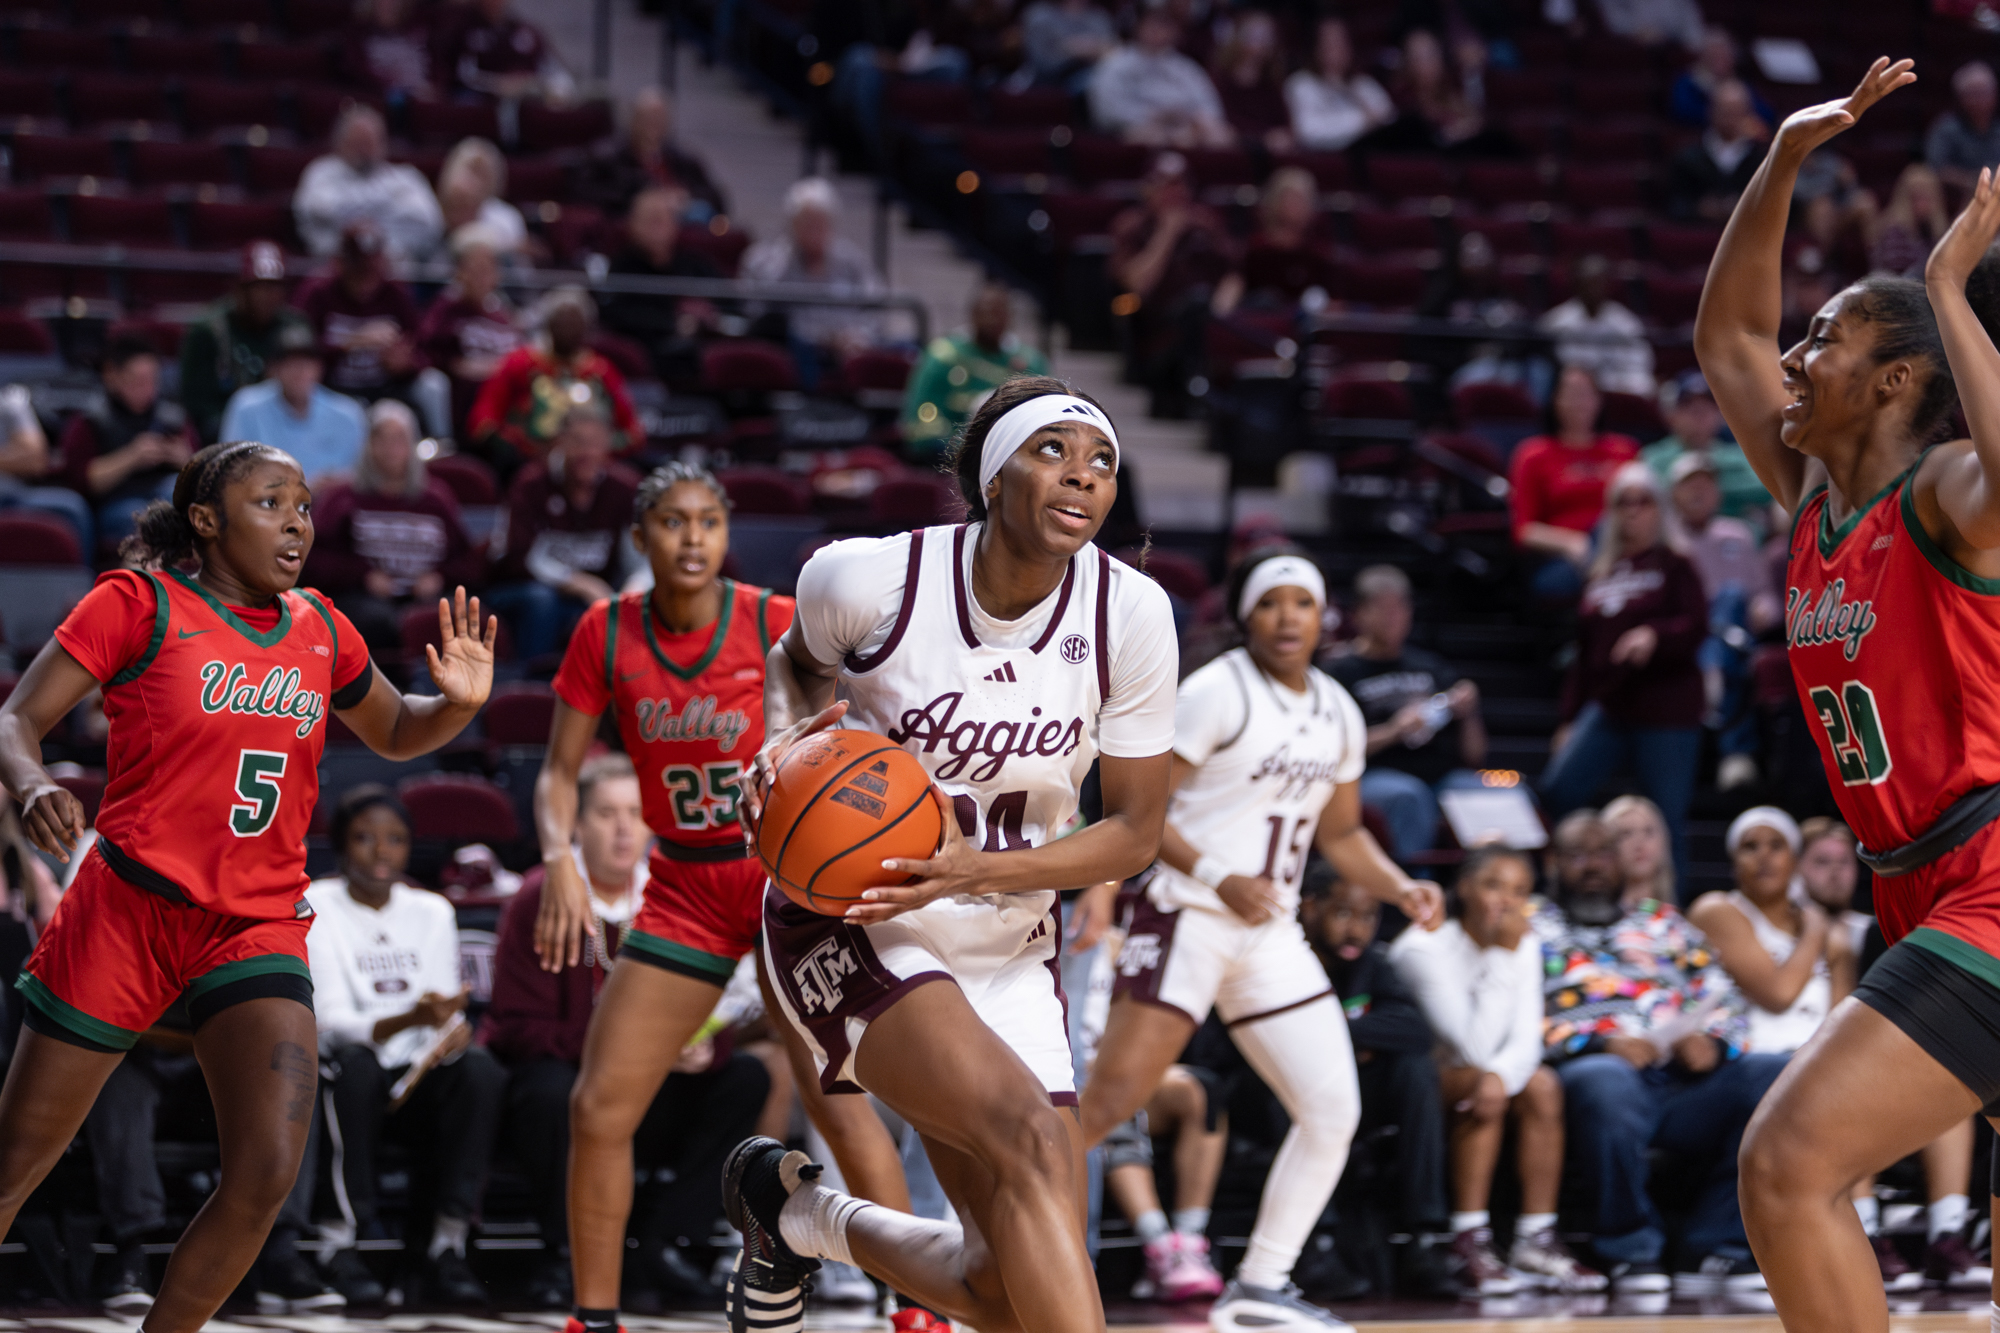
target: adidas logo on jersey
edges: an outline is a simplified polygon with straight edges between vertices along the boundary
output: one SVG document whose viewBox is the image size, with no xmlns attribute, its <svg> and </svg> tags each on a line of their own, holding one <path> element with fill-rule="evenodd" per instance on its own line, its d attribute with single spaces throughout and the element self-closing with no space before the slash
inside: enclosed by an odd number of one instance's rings
<svg viewBox="0 0 2000 1333">
<path fill-rule="evenodd" d="M 986 681 L 1009 683 L 1017 682 L 1017 677 L 1010 661 L 1004 663 L 998 668 L 982 677 Z"/>
</svg>

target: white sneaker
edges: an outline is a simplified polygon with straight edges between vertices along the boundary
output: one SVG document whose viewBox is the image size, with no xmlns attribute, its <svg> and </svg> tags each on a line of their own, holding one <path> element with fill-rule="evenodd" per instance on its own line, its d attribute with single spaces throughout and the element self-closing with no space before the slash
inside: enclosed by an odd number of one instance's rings
<svg viewBox="0 0 2000 1333">
<path fill-rule="evenodd" d="M 878 1298 L 878 1292 L 873 1282 L 858 1267 L 833 1261 L 825 1261 L 813 1281 L 812 1296 L 816 1304 L 857 1305 L 872 1305 Z"/>
<path fill-rule="evenodd" d="M 1231 1280 L 1210 1310 L 1210 1327 L 1217 1333 L 1284 1333 L 1295 1330 L 1311 1333 L 1355 1333 L 1353 1326 L 1337 1318 L 1324 1308 L 1307 1302 L 1298 1288 L 1288 1283 L 1284 1288 L 1261 1288 Z"/>
<path fill-rule="evenodd" d="M 1717 776 L 1717 786 L 1719 790 L 1726 791 L 1739 787 L 1752 785 L 1758 780 L 1759 771 L 1754 757 L 1746 754 L 1734 754 L 1723 757 L 1719 765 Z"/>
</svg>

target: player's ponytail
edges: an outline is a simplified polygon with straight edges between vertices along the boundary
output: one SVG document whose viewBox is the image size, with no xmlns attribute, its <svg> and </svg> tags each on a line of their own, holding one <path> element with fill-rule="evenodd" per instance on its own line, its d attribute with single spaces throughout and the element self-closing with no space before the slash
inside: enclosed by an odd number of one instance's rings
<svg viewBox="0 0 2000 1333">
<path fill-rule="evenodd" d="M 256 459 L 278 451 L 257 442 L 240 441 L 207 446 L 193 455 L 181 469 L 170 500 L 155 500 L 136 515 L 134 535 L 121 542 L 118 556 L 128 563 L 142 567 L 172 567 L 186 563 L 197 555 L 196 536 L 189 514 L 195 504 L 215 504 L 227 484 L 244 474 Z"/>
<path fill-rule="evenodd" d="M 1004 382 L 986 398 L 948 449 L 942 461 L 943 470 L 954 478 L 972 520 L 983 521 L 987 516 L 987 506 L 979 482 L 982 451 L 988 433 L 1001 416 L 1024 402 L 1047 395 L 1069 395 L 1082 399 L 1103 410 L 1102 405 L 1089 395 L 1052 376 L 1022 376 Z"/>
</svg>

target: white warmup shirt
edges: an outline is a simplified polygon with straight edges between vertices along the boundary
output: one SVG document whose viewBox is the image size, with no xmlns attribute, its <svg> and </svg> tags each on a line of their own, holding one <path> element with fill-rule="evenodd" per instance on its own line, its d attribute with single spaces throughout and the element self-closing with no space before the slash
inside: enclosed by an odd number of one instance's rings
<svg viewBox="0 0 2000 1333">
<path fill-rule="evenodd" d="M 436 1032 L 429 1026 L 405 1028 L 383 1043 L 374 1042 L 371 1035 L 377 1020 L 407 1013 L 425 992 L 453 996 L 461 989 L 458 936 L 454 908 L 442 895 L 398 883 L 380 912 L 362 905 L 349 894 L 345 877 L 331 877 L 310 883 L 306 896 L 315 913 L 307 939 L 316 1018 L 323 1054 L 353 1043 L 370 1046 L 385 1070 L 408 1064 Z"/>
<path fill-rule="evenodd" d="M 1510 1097 L 1523 1090 L 1543 1058 L 1542 956 L 1539 941 L 1528 931 L 1514 950 L 1479 947 L 1458 920 L 1450 920 L 1435 932 L 1407 929 L 1390 945 L 1390 958 L 1412 990 L 1451 1065 L 1476 1068 L 1498 1075 Z"/>
</svg>

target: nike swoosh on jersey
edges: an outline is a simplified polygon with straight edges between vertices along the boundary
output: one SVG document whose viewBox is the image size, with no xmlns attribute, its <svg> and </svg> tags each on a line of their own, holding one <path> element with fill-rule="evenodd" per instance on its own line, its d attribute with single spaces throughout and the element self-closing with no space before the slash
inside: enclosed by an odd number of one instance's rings
<svg viewBox="0 0 2000 1333">
<path fill-rule="evenodd" d="M 178 632 L 179 639 L 184 639 L 193 637 L 213 631 L 213 626 L 209 628 L 191 631 L 183 629 Z"/>
<path fill-rule="evenodd" d="M 617 678 L 622 683 L 627 683 L 636 679 L 644 673 L 643 670 L 630 673 L 620 673 Z"/>
</svg>

